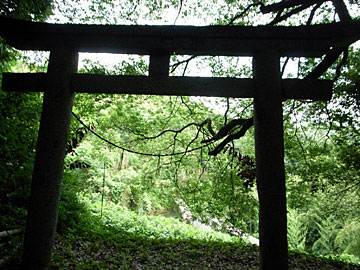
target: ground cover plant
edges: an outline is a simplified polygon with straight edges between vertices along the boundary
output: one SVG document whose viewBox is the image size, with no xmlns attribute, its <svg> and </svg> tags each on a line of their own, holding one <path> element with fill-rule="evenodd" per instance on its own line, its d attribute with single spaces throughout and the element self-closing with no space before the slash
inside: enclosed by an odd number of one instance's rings
<svg viewBox="0 0 360 270">
<path fill-rule="evenodd" d="M 154 216 L 141 215 L 110 203 L 103 210 L 103 216 L 100 217 L 101 207 L 99 202 L 93 203 L 85 196 L 80 199 L 73 197 L 74 201 L 67 201 L 63 206 L 60 216 L 60 224 L 63 229 L 58 228 L 55 244 L 54 253 L 49 269 L 259 269 L 259 254 L 258 247 L 245 242 L 240 238 L 231 236 L 227 234 L 211 231 L 205 231 L 197 227 L 192 226 L 173 218 Z M 290 251 L 289 269 L 349 269 L 353 270 L 360 269 L 360 265 L 346 263 L 338 258 L 331 259 L 297 251 Z M 1 269 L 17 269 L 21 256 L 21 249 L 15 247 L 21 246 L 22 235 L 10 237 L 4 248 L 12 250 L 12 259 L 3 265 Z M 68 223 L 62 219 L 70 210 L 77 218 L 76 223 Z"/>
</svg>

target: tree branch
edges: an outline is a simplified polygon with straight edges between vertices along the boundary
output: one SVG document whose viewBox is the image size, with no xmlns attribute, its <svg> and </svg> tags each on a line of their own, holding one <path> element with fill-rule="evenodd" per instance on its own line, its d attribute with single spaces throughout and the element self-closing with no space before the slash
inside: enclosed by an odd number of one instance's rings
<svg viewBox="0 0 360 270">
<path fill-rule="evenodd" d="M 209 144 L 206 144 L 189 150 L 178 152 L 173 152 L 169 154 L 159 154 L 145 153 L 132 150 L 118 145 L 106 139 L 97 133 L 83 122 L 75 113 L 72 113 L 72 114 L 78 122 L 82 125 L 90 132 L 101 140 L 110 145 L 114 147 L 130 153 L 131 153 L 144 156 L 161 157 L 169 157 L 186 154 L 187 153 L 193 152 L 203 148 L 209 146 Z"/>
<path fill-rule="evenodd" d="M 340 21 L 344 22 L 348 22 L 352 20 L 352 19 L 343 0 L 332 0 L 332 2 L 335 8 L 336 12 L 338 15 L 340 19 Z"/>
<path fill-rule="evenodd" d="M 264 14 L 270 13 L 271 12 L 278 11 L 282 10 L 286 8 L 290 8 L 295 6 L 302 5 L 306 4 L 310 2 L 315 2 L 312 0 L 285 0 L 280 2 L 265 6 L 266 5 L 262 5 L 260 8 L 260 11 Z"/>
<path fill-rule="evenodd" d="M 193 115 L 193 111 L 192 110 L 189 106 L 184 100 L 183 96 L 180 96 L 181 102 L 186 106 L 189 111 L 191 116 Z"/>
<path fill-rule="evenodd" d="M 183 0 L 180 0 L 180 5 L 177 16 L 176 17 L 174 21 L 174 26 L 176 23 L 176 22 L 180 15 L 182 10 L 183 4 Z"/>
<path fill-rule="evenodd" d="M 330 51 L 320 63 L 316 66 L 314 70 L 309 73 L 306 77 L 306 79 L 317 79 L 333 64 L 334 64 L 337 59 L 344 50 L 347 50 L 347 47 L 334 47 L 336 48 L 332 48 Z"/>
<path fill-rule="evenodd" d="M 178 62 L 170 66 L 173 68 L 171 69 L 170 73 L 173 73 L 181 64 L 186 63 L 186 68 L 187 66 L 191 60 L 197 57 L 198 56 L 194 55 L 185 60 L 181 61 Z M 185 72 L 184 70 L 183 74 Z"/>
<path fill-rule="evenodd" d="M 178 134 L 185 130 L 187 128 L 191 126 L 203 127 L 205 124 L 209 124 L 207 123 L 212 121 L 209 118 L 205 120 L 201 123 L 199 123 L 193 122 L 188 124 L 177 130 L 170 129 L 164 130 L 157 135 L 153 136 L 147 136 L 143 135 L 141 136 L 145 139 L 155 139 L 163 135 L 168 132 L 175 133 L 174 138 Z"/>
<path fill-rule="evenodd" d="M 229 123 L 225 125 L 219 130 L 217 134 L 215 134 L 212 138 L 205 140 L 202 141 L 202 143 L 206 143 L 219 140 L 228 135 L 234 128 L 238 126 L 245 125 L 246 122 L 250 120 L 250 119 L 235 119 L 235 120 L 230 121 Z M 251 117 L 251 121 L 252 119 Z"/>
<path fill-rule="evenodd" d="M 285 20 L 295 14 L 299 13 L 299 12 L 308 8 L 318 2 L 318 0 L 309 0 L 311 1 L 307 1 L 302 5 L 296 8 L 295 8 L 282 16 L 277 16 L 274 20 L 269 23 L 269 25 L 274 25 L 280 22 Z M 321 0 L 323 1 L 325 0 Z"/>
<path fill-rule="evenodd" d="M 320 1 L 322 2 L 317 3 L 313 9 L 312 9 L 308 19 L 306 25 L 310 25 L 312 21 L 316 11 L 317 11 L 324 2 L 325 1 Z"/>
<path fill-rule="evenodd" d="M 233 141 L 242 137 L 243 137 L 248 129 L 253 126 L 253 118 L 249 118 L 251 119 L 246 119 L 242 124 L 242 128 L 236 133 L 230 135 L 225 138 L 220 144 L 216 146 L 214 150 L 211 151 L 207 154 L 215 156 L 221 152 L 228 143 L 233 142 Z M 226 126 L 222 128 L 222 129 L 226 127 Z M 231 123 L 230 121 L 229 125 Z"/>
<path fill-rule="evenodd" d="M 227 113 L 229 112 L 230 106 L 229 97 L 226 98 L 227 104 L 227 108 L 224 114 L 224 125 L 228 124 L 227 123 Z"/>
<path fill-rule="evenodd" d="M 343 57 L 341 61 L 336 68 L 336 74 L 334 80 L 335 81 L 340 77 L 341 73 L 341 68 L 346 64 L 348 57 L 348 48 L 346 48 L 343 52 Z"/>
<path fill-rule="evenodd" d="M 282 77 L 284 73 L 284 72 L 290 58 L 291 57 L 287 57 L 281 69 L 281 74 L 280 72 L 281 76 Z"/>
<path fill-rule="evenodd" d="M 255 3 L 251 4 L 245 8 L 242 12 L 235 15 L 230 21 L 227 25 L 229 26 L 233 24 L 236 20 L 243 17 L 246 13 L 247 12 L 248 12 L 250 8 L 260 5 L 262 8 L 263 4 L 262 2 L 258 2 L 260 3 Z"/>
</svg>

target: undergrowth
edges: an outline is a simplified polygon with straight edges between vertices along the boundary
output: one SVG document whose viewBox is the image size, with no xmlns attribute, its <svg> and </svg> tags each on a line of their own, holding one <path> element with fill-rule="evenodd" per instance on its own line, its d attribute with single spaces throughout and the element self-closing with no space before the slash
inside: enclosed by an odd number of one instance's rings
<svg viewBox="0 0 360 270">
<path fill-rule="evenodd" d="M 128 238 L 129 237 L 164 240 L 189 240 L 212 241 L 216 241 L 232 243 L 244 243 L 241 238 L 230 236 L 229 234 L 218 232 L 211 230 L 204 230 L 185 223 L 175 218 L 171 218 L 159 216 L 144 215 L 140 215 L 123 207 L 117 205 L 111 202 L 106 202 L 101 211 L 101 203 L 97 201 L 93 202 L 86 196 L 81 196 L 80 201 L 88 206 L 88 210 L 92 213 L 94 219 L 99 219 L 99 228 L 103 228 L 103 224 L 108 230 L 114 230 Z"/>
<path fill-rule="evenodd" d="M 106 202 L 101 209 L 101 203 L 97 200 L 92 200 L 89 195 L 83 195 L 76 197 L 75 193 L 64 193 L 61 201 L 58 228 L 53 254 L 49 269 L 95 269 L 250 269 L 259 269 L 259 252 L 258 247 L 247 244 L 241 239 L 210 230 L 206 231 L 175 219 L 156 216 L 139 215 L 127 209 L 110 202 Z M 360 265 L 344 263 L 337 258 L 329 259 L 295 251 L 289 251 L 289 269 L 321 269 L 332 270 L 337 269 L 360 270 Z M 11 254 L 11 260 L 0 269 L 17 269 L 21 256 L 21 249 L 18 249 Z M 24 235 L 18 235 L 11 238 L 4 248 L 10 250 L 15 246 L 20 246 Z"/>
<path fill-rule="evenodd" d="M 77 209 L 82 212 L 77 214 L 79 218 L 78 222 L 57 236 L 54 255 L 51 264 L 51 269 L 259 269 L 259 252 L 258 247 L 247 244 L 240 238 L 233 237 L 224 233 L 215 232 L 210 230 L 206 231 L 175 219 L 158 216 L 139 215 L 134 212 L 110 202 L 106 202 L 102 208 L 100 201 L 88 195 L 80 195 L 77 203 L 82 206 Z M 289 261 L 290 269 L 343 269 L 360 270 L 360 266 L 345 263 L 336 258 L 330 259 L 292 250 L 289 254 Z"/>
</svg>

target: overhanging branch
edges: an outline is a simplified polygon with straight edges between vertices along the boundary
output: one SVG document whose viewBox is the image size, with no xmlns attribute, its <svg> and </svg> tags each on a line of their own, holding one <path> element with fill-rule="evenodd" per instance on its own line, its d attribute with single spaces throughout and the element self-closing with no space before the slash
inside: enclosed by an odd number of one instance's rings
<svg viewBox="0 0 360 270">
<path fill-rule="evenodd" d="M 206 144 L 201 146 L 190 149 L 187 148 L 186 151 L 176 152 L 171 153 L 167 154 L 156 154 L 140 152 L 123 147 L 114 143 L 107 139 L 106 139 L 97 133 L 83 122 L 75 113 L 71 113 L 77 121 L 82 125 L 91 133 L 101 140 L 110 145 L 114 147 L 130 153 L 131 153 L 144 156 L 161 157 L 169 157 L 173 156 L 182 155 L 199 150 L 210 145 L 211 144 Z"/>
<path fill-rule="evenodd" d="M 314 70 L 309 73 L 306 78 L 309 79 L 316 79 L 320 77 L 331 65 L 335 63 L 335 62 L 343 51 L 347 50 L 347 47 L 335 47 L 337 48 L 332 48 L 330 51 L 320 63 L 316 66 Z"/>
<path fill-rule="evenodd" d="M 250 119 L 239 119 L 231 121 L 231 122 L 220 129 L 220 131 L 212 138 L 208 140 L 204 140 L 201 142 L 206 143 L 207 143 L 211 141 L 219 140 L 227 135 L 232 130 L 236 127 L 241 127 L 241 128 L 238 132 L 234 133 L 232 133 L 225 138 L 220 144 L 216 146 L 214 150 L 211 151 L 207 154 L 215 156 L 221 152 L 227 144 L 231 142 L 244 136 L 247 130 L 251 128 L 253 125 L 253 118 L 248 118 Z"/>
<path fill-rule="evenodd" d="M 263 14 L 266 14 L 272 12 L 276 12 L 284 9 L 287 8 L 295 7 L 295 6 L 307 4 L 312 3 L 315 1 L 313 0 L 286 0 L 284 1 L 283 1 L 269 5 L 262 5 L 260 9 Z"/>
<path fill-rule="evenodd" d="M 281 16 L 276 16 L 276 18 L 268 24 L 270 25 L 274 25 L 280 22 L 285 20 L 293 15 L 298 13 L 304 10 L 317 3 L 319 1 L 317 0 L 314 0 L 310 1 L 306 1 L 305 3 L 298 7 Z M 322 2 L 324 2 L 323 0 Z M 280 14 L 279 12 L 278 14 Z"/>
<path fill-rule="evenodd" d="M 262 7 L 263 7 L 263 3 L 261 2 L 257 3 L 255 3 L 251 4 L 245 8 L 242 12 L 235 15 L 230 21 L 227 25 L 229 25 L 229 26 L 233 24 L 236 20 L 243 17 L 246 13 L 247 12 L 251 9 L 250 8 L 260 5 Z"/>
</svg>

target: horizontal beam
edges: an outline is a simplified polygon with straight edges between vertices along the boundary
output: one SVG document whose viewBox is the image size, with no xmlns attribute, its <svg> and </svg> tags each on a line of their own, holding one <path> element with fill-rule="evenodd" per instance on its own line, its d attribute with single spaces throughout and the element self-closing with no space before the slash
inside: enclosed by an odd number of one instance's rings
<svg viewBox="0 0 360 270">
<path fill-rule="evenodd" d="M 256 51 L 265 49 L 278 51 L 283 56 L 308 56 L 315 57 L 323 55 L 332 47 L 347 46 L 360 38 L 360 21 L 322 25 L 290 27 L 278 26 L 207 26 L 203 27 L 187 26 L 144 26 L 134 25 L 130 26 L 118 25 L 87 25 L 38 23 L 12 19 L 0 16 L 0 36 L 4 38 L 9 45 L 22 50 L 49 50 L 61 44 L 75 48 L 80 52 L 100 52 L 130 54 L 150 55 L 154 51 L 166 51 L 170 54 L 189 55 L 214 55 L 237 56 L 253 56 Z"/>
<path fill-rule="evenodd" d="M 197 77 L 142 76 L 112 76 L 83 74 L 79 74 L 73 77 L 73 90 L 79 93 L 111 93 L 134 94 L 163 95 L 190 96 L 202 96 L 231 97 L 248 98 L 252 97 L 252 79 L 221 78 Z"/>
<path fill-rule="evenodd" d="M 207 96 L 222 97 L 245 98 L 253 98 L 255 86 L 253 79 L 226 78 L 186 77 L 150 76 L 127 76 L 119 75 L 115 76 L 88 74 L 72 74 L 72 87 L 73 92 L 82 93 L 130 94 L 161 95 L 190 96 Z M 292 79 L 283 79 L 283 99 L 290 99 L 330 100 L 332 92 L 332 81 L 307 79 L 306 80 Z M 42 92 L 48 89 L 48 81 L 46 73 L 3 73 L 2 88 L 4 91 L 25 92 Z"/>
</svg>

